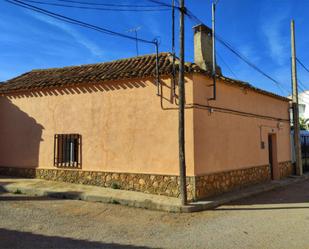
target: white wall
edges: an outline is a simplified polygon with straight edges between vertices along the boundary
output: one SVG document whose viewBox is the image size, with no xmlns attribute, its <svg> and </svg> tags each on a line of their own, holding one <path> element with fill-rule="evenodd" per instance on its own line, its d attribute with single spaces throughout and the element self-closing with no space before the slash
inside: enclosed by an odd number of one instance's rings
<svg viewBox="0 0 309 249">
<path fill-rule="evenodd" d="M 305 118 L 303 119 L 308 119 L 309 117 L 309 91 L 306 91 L 299 94 L 299 111 L 300 117 Z"/>
</svg>

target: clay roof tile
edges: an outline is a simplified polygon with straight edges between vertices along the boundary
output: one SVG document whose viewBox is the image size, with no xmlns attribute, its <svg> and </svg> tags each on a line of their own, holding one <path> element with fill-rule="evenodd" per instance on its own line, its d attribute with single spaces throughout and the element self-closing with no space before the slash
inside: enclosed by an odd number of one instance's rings
<svg viewBox="0 0 309 249">
<path fill-rule="evenodd" d="M 83 83 L 91 84 L 92 83 L 102 83 L 108 81 L 120 80 L 133 78 L 148 77 L 153 77 L 156 73 L 156 54 L 151 54 L 108 62 L 75 66 L 70 66 L 61 68 L 39 69 L 28 72 L 0 84 L 0 93 L 4 94 L 19 91 L 27 91 L 54 88 L 56 87 L 77 85 Z M 159 75 L 170 75 L 172 72 L 172 53 L 159 53 Z M 227 83 L 236 85 L 242 87 L 250 88 L 254 91 L 273 97 L 279 98 L 283 100 L 287 100 L 286 98 L 254 87 L 247 83 L 222 76 L 217 77 Z M 193 63 L 185 63 L 185 73 L 201 73 L 210 76 L 210 73 L 205 71 L 195 64 Z M 179 65 L 179 61 L 176 57 L 176 70 L 178 70 Z"/>
</svg>

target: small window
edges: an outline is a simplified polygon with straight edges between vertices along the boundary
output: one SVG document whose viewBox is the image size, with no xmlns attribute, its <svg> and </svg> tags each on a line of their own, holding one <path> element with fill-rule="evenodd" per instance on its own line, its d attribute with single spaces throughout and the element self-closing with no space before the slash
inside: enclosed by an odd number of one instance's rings
<svg viewBox="0 0 309 249">
<path fill-rule="evenodd" d="M 77 134 L 56 134 L 54 138 L 54 166 L 58 167 L 67 168 L 81 168 L 81 135 Z"/>
</svg>

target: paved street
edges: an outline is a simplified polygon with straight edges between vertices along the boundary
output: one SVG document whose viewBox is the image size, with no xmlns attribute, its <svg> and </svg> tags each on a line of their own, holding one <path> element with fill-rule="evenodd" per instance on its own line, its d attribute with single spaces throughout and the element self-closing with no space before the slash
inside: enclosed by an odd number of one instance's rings
<svg viewBox="0 0 309 249">
<path fill-rule="evenodd" d="M 15 194 L 0 194 L 0 249 L 33 248 L 38 249 L 43 248 L 72 249 L 85 248 L 89 249 L 98 248 L 198 248 L 238 248 L 261 248 L 265 249 L 272 248 L 309 248 L 309 180 L 283 189 L 277 190 L 251 198 L 235 202 L 229 205 L 222 206 L 215 210 L 188 214 L 177 214 L 145 210 L 109 204 L 93 203 L 81 201 L 52 199 L 26 196 Z"/>
</svg>

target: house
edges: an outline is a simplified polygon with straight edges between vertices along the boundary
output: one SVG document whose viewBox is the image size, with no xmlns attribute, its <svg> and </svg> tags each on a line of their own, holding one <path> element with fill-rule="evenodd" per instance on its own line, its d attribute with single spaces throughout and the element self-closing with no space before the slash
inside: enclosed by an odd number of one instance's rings
<svg viewBox="0 0 309 249">
<path fill-rule="evenodd" d="M 177 83 L 174 87 L 172 72 L 172 55 L 168 53 L 159 53 L 160 84 L 158 96 L 156 81 L 156 55 L 148 55 L 97 64 L 37 70 L 31 71 L 10 80 L 0 86 L 0 112 L 0 174 L 31 177 L 139 191 L 156 194 L 172 196 L 179 196 L 178 125 L 178 112 Z M 185 63 L 185 139 L 188 199 L 199 199 L 248 185 L 286 177 L 294 172 L 291 161 L 289 107 L 289 99 L 254 87 L 247 83 L 224 77 L 218 67 L 217 84 L 217 100 L 211 100 L 213 92 L 212 80 L 208 70 L 211 60 L 209 49 L 211 45 L 211 30 L 204 25 L 195 26 L 195 63 Z"/>
<path fill-rule="evenodd" d="M 306 90 L 298 94 L 299 110 L 299 117 L 303 119 L 309 119 L 309 91 Z M 291 100 L 292 98 L 291 94 L 290 96 L 287 97 Z M 292 112 L 291 114 L 291 120 L 292 118 Z"/>
<path fill-rule="evenodd" d="M 309 159 L 308 161 L 309 155 L 308 151 L 309 139 L 309 131 L 305 130 L 307 125 L 308 125 L 309 113 L 309 91 L 305 90 L 305 91 L 299 93 L 298 96 L 299 118 L 301 119 L 300 122 L 300 139 L 302 155 L 302 162 L 303 172 L 308 172 L 309 170 Z M 292 162 L 294 163 L 296 162 L 295 155 L 294 135 L 293 128 L 293 113 L 291 108 L 290 110 L 290 114 L 291 134 L 291 146 Z M 286 98 L 289 98 L 291 102 L 292 101 L 292 97 L 291 95 Z"/>
</svg>

